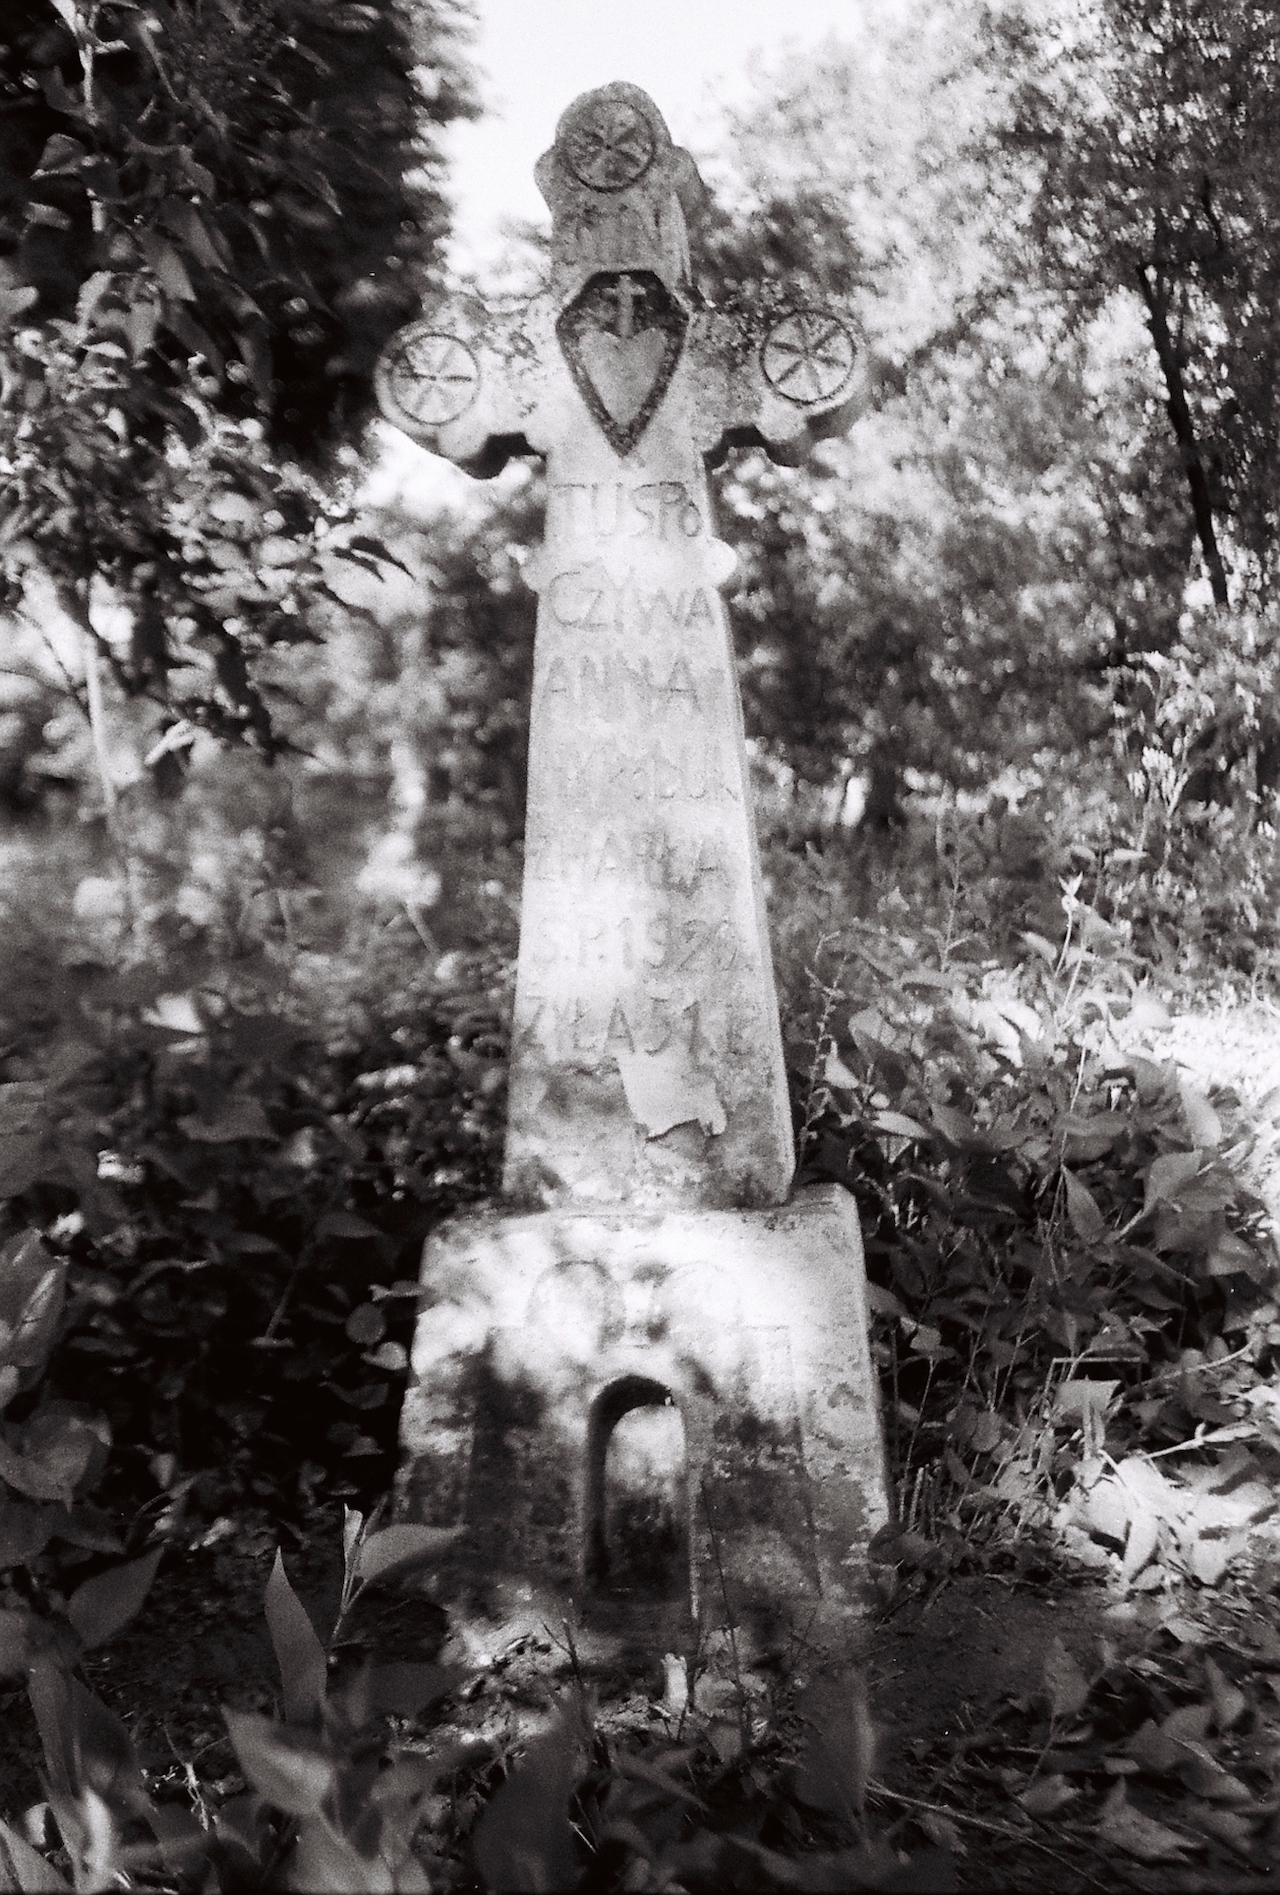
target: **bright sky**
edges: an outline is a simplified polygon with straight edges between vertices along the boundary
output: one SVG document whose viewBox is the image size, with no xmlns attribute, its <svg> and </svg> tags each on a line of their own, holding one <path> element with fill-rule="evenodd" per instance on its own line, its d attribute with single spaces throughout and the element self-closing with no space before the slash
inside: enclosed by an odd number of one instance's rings
<svg viewBox="0 0 1280 1895">
<path fill-rule="evenodd" d="M 477 124 L 454 127 L 448 136 L 449 186 L 457 207 L 457 257 L 489 255 L 497 247 L 500 218 L 545 219 L 545 208 L 531 176 L 534 162 L 551 145 L 558 116 L 582 92 L 614 80 L 626 80 L 648 91 L 666 119 L 676 144 L 698 144 L 700 125 L 713 114 L 716 100 L 739 100 L 745 91 L 747 62 L 752 52 L 777 53 L 787 45 L 810 46 L 830 32 L 856 37 L 864 0 L 620 0 L 478 0 L 479 32 L 473 51 L 488 115 Z"/>
</svg>

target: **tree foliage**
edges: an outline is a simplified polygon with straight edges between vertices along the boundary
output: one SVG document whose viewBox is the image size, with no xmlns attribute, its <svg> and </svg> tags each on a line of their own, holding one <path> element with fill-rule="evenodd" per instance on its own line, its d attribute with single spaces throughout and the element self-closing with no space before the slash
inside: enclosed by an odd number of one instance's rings
<svg viewBox="0 0 1280 1895">
<path fill-rule="evenodd" d="M 367 411 L 369 370 L 385 338 L 414 311 L 446 219 L 433 132 L 472 108 L 456 45 L 458 17 L 453 5 L 318 4 L 316 0 L 167 0 L 147 10 L 103 0 L 15 0 L 3 62 L 5 98 L 0 135 L 0 243 L 8 257 L 9 290 L 36 289 L 33 317 L 71 316 L 87 282 L 80 318 L 99 340 L 114 335 L 145 375 L 155 421 L 182 423 L 171 396 L 183 390 L 193 358 L 202 363 L 201 389 L 229 413 L 261 417 L 273 442 L 310 450 Z"/>
<path fill-rule="evenodd" d="M 369 410 L 370 370 L 382 342 L 415 309 L 445 218 L 433 132 L 471 108 L 456 38 L 461 16 L 451 3 L 320 6 L 312 0 L 164 0 L 151 10 L 97 0 L 20 0 L 0 71 L 0 264 L 4 267 L 0 446 L 6 483 L 0 541 L 6 604 L 17 607 L 33 570 L 52 578 L 59 601 L 130 692 L 149 691 L 180 716 L 270 744 L 273 726 L 254 669 L 271 646 L 309 636 L 308 611 L 329 583 L 315 556 L 327 528 L 319 486 L 293 466 L 349 440 Z"/>
<path fill-rule="evenodd" d="M 1011 263 L 1000 234 L 1021 203 L 1026 181 L 1017 164 L 992 162 L 991 130 L 1007 103 L 1007 81 L 992 85 L 974 8 L 944 3 L 871 26 L 859 42 L 790 57 L 760 75 L 757 99 L 730 122 L 715 189 L 723 210 L 704 236 L 710 293 L 781 273 L 797 293 L 848 307 L 878 363 L 876 404 L 845 442 L 825 444 L 809 470 L 783 475 L 743 462 L 724 484 L 725 532 L 738 550 L 743 584 L 736 597 L 748 723 L 769 753 L 805 783 L 832 787 L 851 771 L 867 779 L 869 818 L 898 819 L 907 775 L 973 788 L 1035 756 L 1070 755 L 1106 739 L 1123 653 L 1168 644 L 1176 632 L 1185 570 L 1185 523 L 1170 499 L 1174 470 L 1127 334 L 1068 326 L 1055 293 Z"/>
<path fill-rule="evenodd" d="M 1035 174 L 1026 227 L 1038 262 L 1061 298 L 1078 311 L 1095 312 L 1118 294 L 1137 299 L 1154 348 L 1196 535 L 1217 603 L 1228 603 L 1228 573 L 1220 533 L 1270 573 L 1280 498 L 1280 419 L 1277 408 L 1280 188 L 1275 157 L 1280 143 L 1280 28 L 1274 8 L 1243 0 L 1091 0 L 1090 4 L 1040 17 L 1019 6 L 995 16 L 995 49 L 1002 65 L 1014 58 L 1021 74 L 999 142 L 1005 153 L 1033 161 Z"/>
</svg>

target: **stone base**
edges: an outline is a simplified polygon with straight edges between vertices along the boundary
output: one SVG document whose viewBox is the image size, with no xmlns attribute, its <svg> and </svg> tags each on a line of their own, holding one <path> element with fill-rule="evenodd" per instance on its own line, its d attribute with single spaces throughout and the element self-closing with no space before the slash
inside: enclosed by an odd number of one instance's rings
<svg viewBox="0 0 1280 1895">
<path fill-rule="evenodd" d="M 740 1625 L 765 1645 L 794 1632 L 839 1640 L 865 1612 L 868 1543 L 889 1517 L 876 1388 L 869 1354 L 863 1252 L 854 1201 L 837 1186 L 816 1186 L 771 1211 L 481 1213 L 451 1222 L 428 1242 L 421 1275 L 425 1293 L 403 1413 L 399 1517 L 466 1529 L 436 1580 L 443 1596 L 508 1625 L 567 1615 L 580 1625 L 678 1650 L 690 1626 Z M 640 1407 L 668 1447 L 649 1496 L 636 1489 L 633 1448 L 629 1488 L 618 1489 L 621 1448 L 608 1452 L 619 1422 Z M 639 1552 L 619 1548 L 617 1519 L 639 1519 Z"/>
</svg>

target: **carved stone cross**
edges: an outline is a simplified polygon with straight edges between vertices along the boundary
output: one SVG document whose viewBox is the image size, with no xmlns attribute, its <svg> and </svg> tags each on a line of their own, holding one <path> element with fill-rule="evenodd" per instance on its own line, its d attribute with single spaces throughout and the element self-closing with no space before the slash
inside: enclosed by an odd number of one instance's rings
<svg viewBox="0 0 1280 1895">
<path fill-rule="evenodd" d="M 412 326 L 394 339 L 379 373 L 384 413 L 414 438 L 483 478 L 520 453 L 547 458 L 546 540 L 525 571 L 539 598 L 530 741 L 526 849 L 504 1186 L 509 1198 L 543 1204 L 742 1206 L 783 1202 L 795 1168 L 791 1126 L 730 635 L 720 594 L 735 560 L 716 534 L 705 472 L 734 445 L 763 444 L 775 460 L 799 461 L 817 437 L 843 429 L 864 394 L 861 360 L 845 320 L 805 306 L 744 315 L 706 308 L 690 277 L 686 221 L 704 195 L 697 172 L 644 92 L 621 82 L 583 96 L 567 110 L 535 176 L 554 216 L 550 288 L 513 317 L 459 304 Z"/>
<path fill-rule="evenodd" d="M 843 422 L 862 393 L 862 367 L 845 321 L 810 307 L 731 315 L 706 307 L 690 280 L 685 220 L 702 193 L 695 169 L 642 91 L 615 83 L 571 105 L 536 175 L 555 217 L 550 288 L 515 317 L 457 306 L 403 332 L 385 357 L 380 386 L 385 412 L 426 445 L 484 476 L 520 452 L 547 457 L 546 540 L 526 569 L 538 593 L 525 866 L 505 1182 L 508 1201 L 447 1222 L 428 1238 L 421 1273 L 423 1301 L 402 1417 L 401 1513 L 459 1531 L 433 1589 L 500 1644 L 573 1613 L 579 1639 L 651 1639 L 655 1651 L 693 1649 L 695 1628 L 721 1616 L 768 1644 L 782 1628 L 843 1639 L 863 1608 L 869 1544 L 888 1512 L 854 1200 L 837 1185 L 790 1191 L 793 1146 L 730 635 L 720 595 L 734 558 L 715 534 L 705 469 L 738 442 L 790 461 Z M 638 1409 L 677 1436 L 666 1487 L 629 1458 L 623 1433 Z"/>
</svg>

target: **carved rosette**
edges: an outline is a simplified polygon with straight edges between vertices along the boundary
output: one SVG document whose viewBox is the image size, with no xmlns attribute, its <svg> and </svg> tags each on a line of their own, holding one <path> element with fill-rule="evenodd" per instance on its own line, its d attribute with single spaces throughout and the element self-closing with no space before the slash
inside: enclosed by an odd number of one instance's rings
<svg viewBox="0 0 1280 1895">
<path fill-rule="evenodd" d="M 659 143 L 650 114 L 632 98 L 596 94 L 579 99 L 563 117 L 556 141 L 567 168 L 578 181 L 593 191 L 612 192 L 635 185 L 650 167 Z"/>
<path fill-rule="evenodd" d="M 438 327 L 432 319 L 412 324 L 393 337 L 376 370 L 376 390 L 384 415 L 411 435 L 430 434 L 462 417 L 477 401 L 482 383 L 479 358 L 467 341 Z"/>
<path fill-rule="evenodd" d="M 858 349 L 848 327 L 837 315 L 825 309 L 803 308 L 781 318 L 768 329 L 761 344 L 760 362 L 765 381 L 774 393 L 802 408 L 828 404 L 845 394 L 853 378 Z"/>
</svg>

